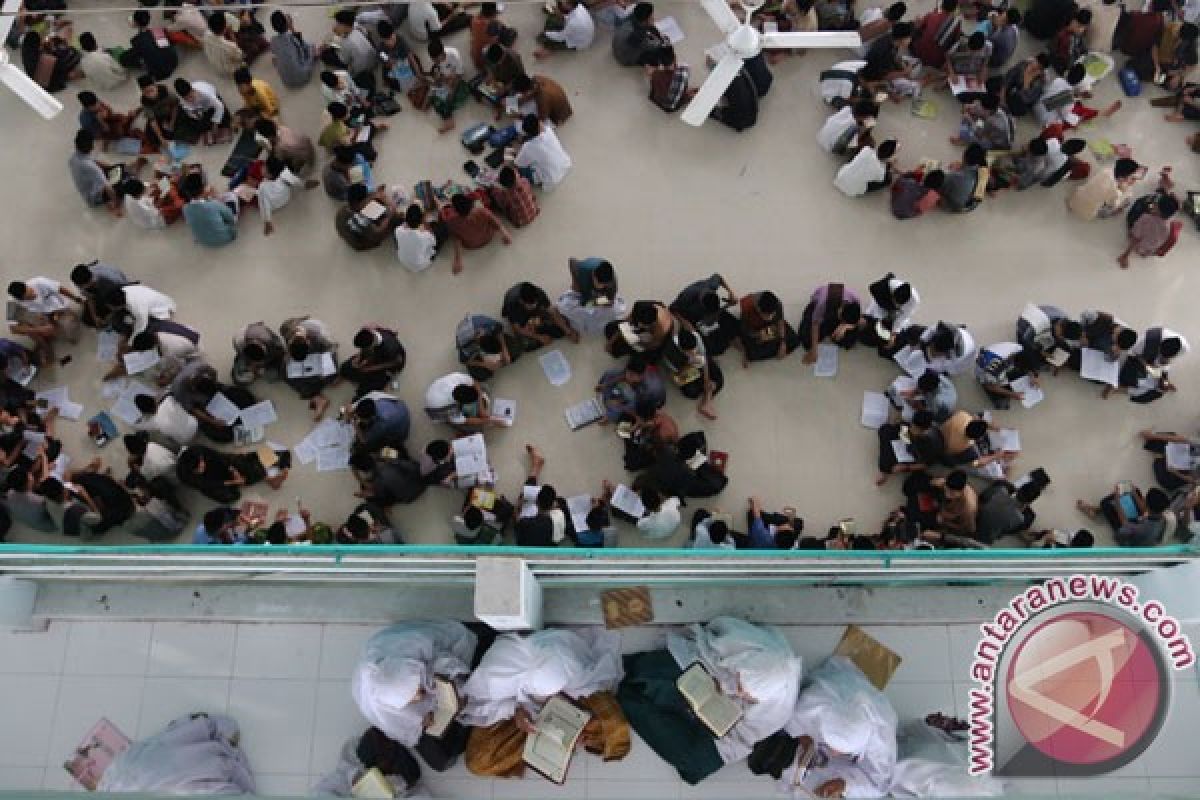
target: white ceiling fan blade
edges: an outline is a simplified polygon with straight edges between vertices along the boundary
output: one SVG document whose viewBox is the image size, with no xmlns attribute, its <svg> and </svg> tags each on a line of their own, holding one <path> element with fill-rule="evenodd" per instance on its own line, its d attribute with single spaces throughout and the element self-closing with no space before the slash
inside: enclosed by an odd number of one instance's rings
<svg viewBox="0 0 1200 800">
<path fill-rule="evenodd" d="M 727 35 L 737 28 L 742 24 L 725 0 L 701 0 L 701 4 L 721 32 Z"/>
<path fill-rule="evenodd" d="M 861 46 L 862 42 L 859 33 L 851 31 L 842 32 L 784 32 L 766 33 L 762 35 L 761 41 L 764 48 L 789 48 L 802 49 L 825 48 L 853 48 Z"/>
<path fill-rule="evenodd" d="M 709 116 L 729 86 L 743 67 L 743 58 L 731 53 L 723 57 L 717 64 L 681 116 L 683 121 L 692 126 L 700 126 Z"/>
<path fill-rule="evenodd" d="M 12 64 L 0 64 L 0 83 L 4 84 L 42 116 L 47 119 L 51 119 L 63 110 L 63 105 L 54 97 L 45 91 L 31 78 Z"/>
<path fill-rule="evenodd" d="M 4 42 L 6 41 L 9 33 L 15 23 L 16 15 L 19 11 L 22 0 L 5 0 L 0 7 L 0 47 L 4 46 Z"/>
</svg>

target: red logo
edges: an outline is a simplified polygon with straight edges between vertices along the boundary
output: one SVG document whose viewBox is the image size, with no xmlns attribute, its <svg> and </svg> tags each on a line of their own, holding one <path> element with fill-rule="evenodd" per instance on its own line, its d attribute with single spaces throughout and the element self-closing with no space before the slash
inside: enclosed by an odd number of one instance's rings
<svg viewBox="0 0 1200 800">
<path fill-rule="evenodd" d="M 1122 765 L 1141 753 L 1153 740 L 1165 717 L 1169 678 L 1153 641 L 1115 617 L 1091 611 L 1071 611 L 1042 622 L 1020 643 L 1003 680 L 1012 720 L 1028 744 L 1057 763 L 1093 767 L 1097 773 Z"/>
</svg>

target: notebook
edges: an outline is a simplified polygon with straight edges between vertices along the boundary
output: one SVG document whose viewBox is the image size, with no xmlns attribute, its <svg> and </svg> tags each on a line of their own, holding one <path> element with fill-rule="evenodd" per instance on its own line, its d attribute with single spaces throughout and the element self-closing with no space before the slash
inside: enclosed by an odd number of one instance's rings
<svg viewBox="0 0 1200 800">
<path fill-rule="evenodd" d="M 589 712 L 577 706 L 563 695 L 555 695 L 548 700 L 534 721 L 537 732 L 527 737 L 523 752 L 523 759 L 526 764 L 555 784 L 564 784 L 577 741 L 592 716 Z"/>
<path fill-rule="evenodd" d="M 610 501 L 612 507 L 636 519 L 642 518 L 645 514 L 645 507 L 639 495 L 624 484 L 618 484 Z"/>
<path fill-rule="evenodd" d="M 887 422 L 891 408 L 886 396 L 882 393 L 869 391 L 864 392 L 860 422 L 867 428 L 877 429 Z"/>
<path fill-rule="evenodd" d="M 676 681 L 676 686 L 695 715 L 718 738 L 725 736 L 739 721 L 743 714 L 739 704 L 722 693 L 716 681 L 701 662 L 694 662 L 680 676 Z"/>
<path fill-rule="evenodd" d="M 64 769 L 81 785 L 91 792 L 95 790 L 104 772 L 116 757 L 129 748 L 130 740 L 115 725 L 105 718 L 101 718 L 89 731 L 74 752 L 69 760 L 64 763 Z"/>
<path fill-rule="evenodd" d="M 457 691 L 451 682 L 440 677 L 435 679 L 435 694 L 436 704 L 432 721 L 425 731 L 430 737 L 442 737 L 461 709 L 461 701 Z"/>
<path fill-rule="evenodd" d="M 1104 383 L 1117 388 L 1119 381 L 1120 361 L 1109 361 L 1106 354 L 1101 351 L 1090 348 L 1083 348 L 1081 356 L 1080 375 L 1085 379 Z"/>
<path fill-rule="evenodd" d="M 386 206 L 373 199 L 363 207 L 362 214 L 372 221 L 377 221 L 383 217 L 387 210 Z"/>
<path fill-rule="evenodd" d="M 567 408 L 564 413 L 569 428 L 574 431 L 603 419 L 605 415 L 605 410 L 598 397 L 593 397 Z"/>
</svg>

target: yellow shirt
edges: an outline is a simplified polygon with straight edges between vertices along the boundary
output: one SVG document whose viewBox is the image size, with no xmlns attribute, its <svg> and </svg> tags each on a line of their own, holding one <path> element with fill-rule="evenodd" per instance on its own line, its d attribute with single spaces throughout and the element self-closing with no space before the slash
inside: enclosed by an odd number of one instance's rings
<svg viewBox="0 0 1200 800">
<path fill-rule="evenodd" d="M 256 78 L 251 81 L 249 88 L 239 85 L 239 91 L 246 107 L 255 111 L 262 117 L 274 118 L 278 116 L 280 108 L 279 102 L 276 94 L 270 85 L 264 80 Z"/>
</svg>

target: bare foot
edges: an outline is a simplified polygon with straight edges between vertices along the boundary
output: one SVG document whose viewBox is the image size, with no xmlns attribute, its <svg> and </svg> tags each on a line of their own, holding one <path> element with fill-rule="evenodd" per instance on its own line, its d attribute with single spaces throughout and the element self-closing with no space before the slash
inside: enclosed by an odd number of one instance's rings
<svg viewBox="0 0 1200 800">
<path fill-rule="evenodd" d="M 304 188 L 307 190 L 311 190 L 316 188 L 320 185 L 318 180 L 313 179 L 309 179 L 305 181 Z"/>
<path fill-rule="evenodd" d="M 375 132 L 383 133 L 390 129 L 390 125 L 385 122 L 378 121 L 372 120 L 371 125 Z"/>
<path fill-rule="evenodd" d="M 525 448 L 530 460 L 531 474 L 537 475 L 545 465 L 545 459 L 540 449 L 530 444 L 526 444 Z"/>
<path fill-rule="evenodd" d="M 888 473 L 879 473 L 874 482 L 877 487 L 885 484 L 889 480 L 890 476 Z"/>
<path fill-rule="evenodd" d="M 1101 112 L 1101 116 L 1107 117 L 1116 113 L 1122 106 L 1122 101 L 1118 100 L 1111 104 L 1108 108 Z"/>
<path fill-rule="evenodd" d="M 1098 511 L 1095 506 L 1091 506 L 1082 500 L 1076 500 L 1076 509 L 1090 518 L 1095 519 L 1098 515 Z"/>
<path fill-rule="evenodd" d="M 438 129 L 438 133 L 441 134 L 447 133 L 455 128 L 455 122 L 452 120 L 445 120 L 442 124 Z"/>
<path fill-rule="evenodd" d="M 539 47 L 534 50 L 533 55 L 536 60 L 543 60 L 550 57 L 551 53 L 547 50 L 543 48 Z"/>
<path fill-rule="evenodd" d="M 309 402 L 309 407 L 314 413 L 314 420 L 319 421 L 323 416 L 330 404 L 330 400 L 322 394 L 312 398 Z"/>
</svg>

